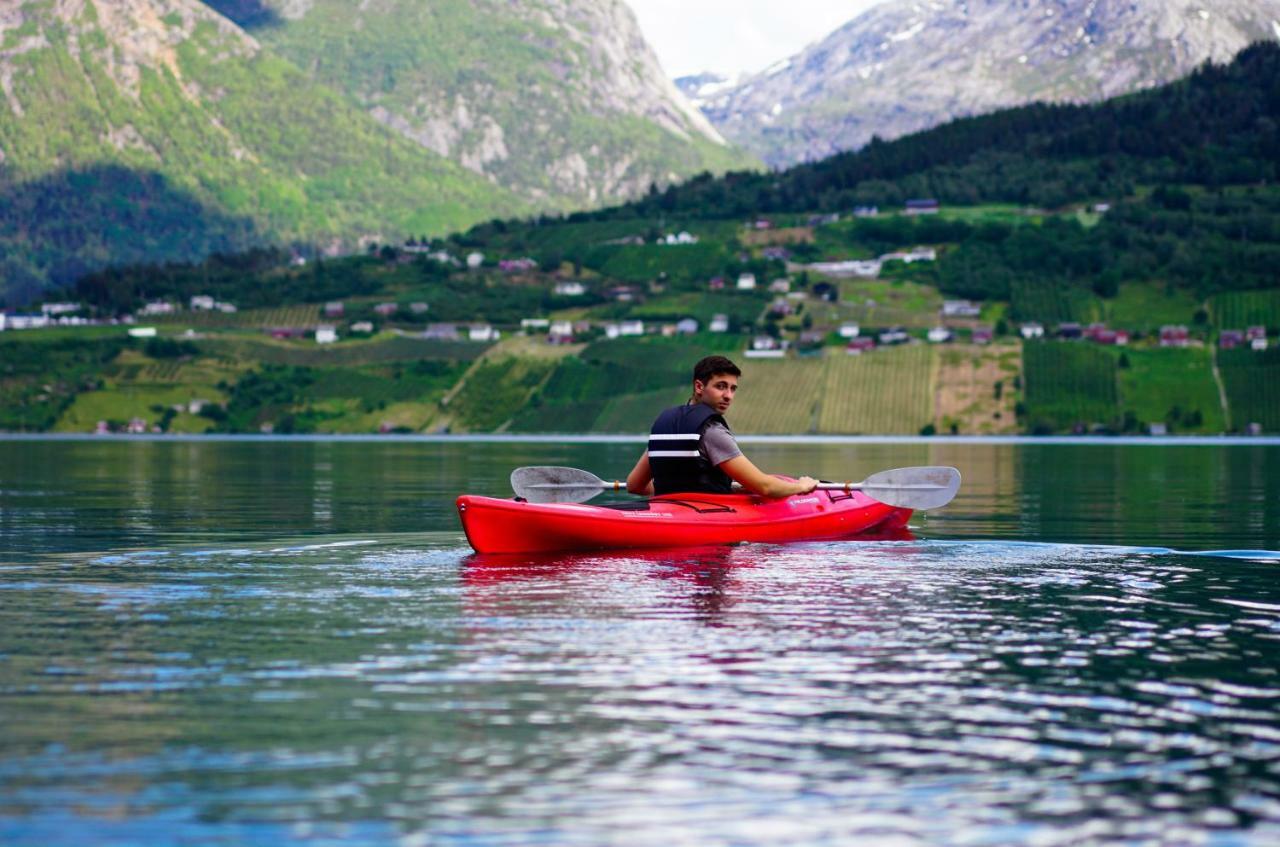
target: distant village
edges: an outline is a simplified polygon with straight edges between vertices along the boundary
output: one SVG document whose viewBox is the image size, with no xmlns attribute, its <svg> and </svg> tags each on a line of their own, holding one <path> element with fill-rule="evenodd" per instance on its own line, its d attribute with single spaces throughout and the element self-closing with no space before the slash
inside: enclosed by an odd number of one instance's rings
<svg viewBox="0 0 1280 847">
<path fill-rule="evenodd" d="M 337 300 L 321 304 L 316 323 L 267 327 L 262 331 L 279 340 L 310 340 L 319 345 L 336 344 L 343 337 L 368 337 L 378 330 L 375 320 L 392 325 L 397 334 L 442 341 L 495 342 L 506 332 L 543 336 L 549 345 L 650 335 L 689 336 L 704 330 L 693 316 L 670 321 L 561 319 L 532 314 L 507 327 L 483 322 L 421 322 L 431 311 L 428 302 L 379 302 L 372 307 L 373 319 L 345 320 L 348 304 Z M 848 355 L 863 355 L 879 347 L 910 343 L 944 344 L 961 340 L 980 345 L 992 343 L 997 328 L 979 321 L 983 307 L 975 301 L 955 299 L 942 302 L 936 325 L 920 335 L 894 325 L 867 332 L 858 323 L 846 321 L 830 327 L 806 327 L 786 337 L 779 331 L 752 333 L 742 352 L 746 358 L 781 358 L 792 352 L 801 356 L 822 355 L 837 337 Z M 932 262 L 938 260 L 937 248 L 925 245 L 872 258 L 796 263 L 785 246 L 770 245 L 761 249 L 761 257 L 785 263 L 787 274 L 764 283 L 751 273 L 742 273 L 732 280 L 716 275 L 706 281 L 707 292 L 768 292 L 772 297 L 761 315 L 776 322 L 796 314 L 807 299 L 837 301 L 839 279 L 877 279 L 888 262 Z M 123 325 L 132 338 L 155 338 L 158 329 L 146 319 L 174 316 L 182 312 L 236 315 L 238 306 L 201 293 L 183 304 L 161 299 L 146 303 L 134 314 L 107 319 L 93 318 L 79 302 L 46 302 L 34 313 L 0 313 L 0 331 L 100 325 Z M 419 255 L 460 270 L 475 271 L 492 267 L 505 274 L 530 274 L 539 264 L 529 256 L 493 259 L 478 250 L 460 256 L 411 239 L 395 250 L 409 258 Z M 1027 320 L 1015 328 L 1024 340 L 1054 339 L 1120 346 L 1128 345 L 1135 335 L 1124 327 L 1064 322 L 1050 328 L 1039 322 Z M 1265 326 L 1220 330 L 1216 344 L 1223 349 L 1246 347 L 1260 352 L 1269 346 Z M 599 293 L 608 301 L 624 304 L 640 302 L 646 289 L 636 284 L 608 283 Z M 1163 347 L 1183 347 L 1198 343 L 1184 324 L 1161 327 L 1157 343 Z M 588 295 L 591 284 L 578 280 L 556 280 L 551 289 L 556 297 L 570 300 Z M 938 214 L 940 204 L 932 199 L 908 199 L 902 211 L 908 215 Z M 675 247 L 699 243 L 698 237 L 682 231 L 663 234 L 652 243 Z M 704 329 L 722 335 L 734 329 L 728 314 L 714 314 Z M 808 226 L 822 226 L 840 221 L 839 213 L 810 216 Z M 748 230 L 763 231 L 774 228 L 769 218 L 754 218 L 745 225 Z M 796 274 L 820 279 L 807 290 L 793 290 Z M 856 207 L 854 217 L 877 217 L 878 208 Z M 645 244 L 638 235 L 605 242 L 611 244 Z M 654 280 L 647 287 L 648 294 L 662 293 L 664 283 Z M 1094 204 L 1093 212 L 1106 213 L 1108 204 Z M 293 265 L 306 265 L 304 257 L 294 256 Z"/>
</svg>

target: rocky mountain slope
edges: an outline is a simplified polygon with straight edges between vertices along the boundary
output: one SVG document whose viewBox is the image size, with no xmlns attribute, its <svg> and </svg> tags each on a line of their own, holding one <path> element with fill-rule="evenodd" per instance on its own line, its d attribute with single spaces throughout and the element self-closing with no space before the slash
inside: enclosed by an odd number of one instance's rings
<svg viewBox="0 0 1280 847">
<path fill-rule="evenodd" d="M 1280 0 L 893 0 L 873 8 L 790 59 L 702 102 L 707 117 L 728 137 L 775 166 L 821 158 L 842 150 L 857 149 L 875 136 L 888 139 L 964 116 L 1034 101 L 1090 102 L 1175 80 L 1206 60 L 1226 62 L 1251 41 L 1280 38 Z"/>
<path fill-rule="evenodd" d="M 442 157 L 387 130 L 348 100 L 274 55 L 229 20 L 195 0 L 26 0 L 0 5 L 0 299 L 71 280 L 84 271 L 104 265 L 188 259 L 263 242 L 303 241 L 334 249 L 356 247 L 361 240 L 445 232 L 497 214 L 530 208 L 515 196 Z"/>
<path fill-rule="evenodd" d="M 665 75 L 623 0 L 430 0 L 261 0 L 276 22 L 253 30 L 262 42 L 306 71 L 312 79 L 347 92 L 375 118 L 408 139 L 513 190 L 542 208 L 573 208 L 627 199 L 644 191 L 654 182 L 665 184 L 700 172 L 752 166 L 756 160 L 729 146 Z M 215 0 L 218 5 L 238 4 L 246 15 L 245 0 Z"/>
</svg>

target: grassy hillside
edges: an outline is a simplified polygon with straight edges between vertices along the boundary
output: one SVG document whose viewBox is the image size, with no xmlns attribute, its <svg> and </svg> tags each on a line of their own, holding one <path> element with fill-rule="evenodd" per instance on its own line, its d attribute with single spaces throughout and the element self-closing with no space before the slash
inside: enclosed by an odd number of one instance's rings
<svg viewBox="0 0 1280 847">
<path fill-rule="evenodd" d="M 1 298 L 72 280 L 87 269 L 116 264 L 188 259 L 268 241 L 355 245 L 361 237 L 383 238 L 444 233 L 498 213 L 519 213 L 527 208 L 519 198 L 384 128 L 338 93 L 309 79 L 290 63 L 262 50 L 193 6 L 175 5 L 156 37 L 174 45 L 149 56 L 121 55 L 119 40 L 140 24 L 129 17 L 135 7 L 123 3 L 104 18 L 88 3 L 77 18 L 48 2 L 22 2 L 23 27 L 5 34 L 9 43 L 26 45 L 0 56 L 9 107 L 0 111 L 0 214 Z M 138 42 L 154 33 L 140 29 Z"/>
</svg>

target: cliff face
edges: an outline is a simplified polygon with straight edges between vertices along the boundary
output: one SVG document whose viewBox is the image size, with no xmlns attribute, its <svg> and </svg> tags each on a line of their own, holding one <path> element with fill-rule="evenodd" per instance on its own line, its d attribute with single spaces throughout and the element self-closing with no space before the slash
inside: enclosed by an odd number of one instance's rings
<svg viewBox="0 0 1280 847">
<path fill-rule="evenodd" d="M 729 146 L 665 75 L 623 0 L 373 0 L 357 4 L 342 0 L 265 0 L 280 23 L 255 30 L 269 48 L 292 60 L 315 80 L 347 92 L 376 119 L 411 140 L 523 195 L 540 207 L 569 208 L 619 201 L 645 191 L 652 182 L 666 183 L 703 171 L 751 166 L 755 160 Z"/>
<path fill-rule="evenodd" d="M 862 146 L 874 136 L 889 139 L 956 118 L 1034 101 L 1078 102 L 1095 101 L 1177 79 L 1208 59 L 1224 63 L 1253 40 L 1280 38 L 1280 0 L 892 0 L 865 13 L 801 53 L 729 89 L 712 94 L 700 105 L 721 132 L 776 167 Z"/>
</svg>

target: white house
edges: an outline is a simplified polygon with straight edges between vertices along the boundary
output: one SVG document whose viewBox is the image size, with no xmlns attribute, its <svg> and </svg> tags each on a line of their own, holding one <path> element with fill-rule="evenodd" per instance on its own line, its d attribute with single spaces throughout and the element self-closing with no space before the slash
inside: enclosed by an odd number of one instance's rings
<svg viewBox="0 0 1280 847">
<path fill-rule="evenodd" d="M 927 337 L 929 342 L 934 343 L 940 343 L 950 341 L 953 337 L 953 333 L 945 327 L 936 327 L 928 331 Z"/>
<path fill-rule="evenodd" d="M 157 331 L 155 327 L 132 327 L 127 330 L 129 336 L 135 338 L 153 338 L 157 336 Z"/>
<path fill-rule="evenodd" d="M 729 327 L 729 321 L 727 315 L 723 314 L 714 314 L 709 325 L 709 330 L 714 333 L 724 333 L 728 331 Z"/>
<path fill-rule="evenodd" d="M 949 317 L 975 317 L 979 315 L 981 310 L 979 306 L 968 300 L 944 300 L 942 308 L 942 315 Z"/>
<path fill-rule="evenodd" d="M 481 267 L 485 259 L 485 255 L 480 252 L 470 252 L 466 258 L 466 264 L 469 269 L 476 269 Z"/>
<path fill-rule="evenodd" d="M 616 323 L 606 323 L 604 326 L 605 335 L 607 339 L 617 339 L 620 335 L 620 326 Z"/>
<path fill-rule="evenodd" d="M 839 328 L 839 334 L 842 338 L 849 339 L 858 337 L 861 329 L 857 323 L 846 322 L 841 324 Z"/>
<path fill-rule="evenodd" d="M 238 311 L 237 307 L 233 304 L 225 302 L 217 301 L 214 305 L 217 310 L 225 314 L 233 314 Z"/>
<path fill-rule="evenodd" d="M 338 338 L 335 327 L 330 325 L 321 325 L 316 328 L 314 339 L 317 344 L 327 344 L 336 342 Z"/>
<path fill-rule="evenodd" d="M 619 323 L 619 334 L 622 336 L 640 336 L 644 334 L 645 330 L 644 322 L 640 320 L 625 320 Z"/>
<path fill-rule="evenodd" d="M 586 290 L 582 283 L 571 281 L 569 282 L 558 282 L 554 288 L 554 294 L 564 296 L 581 296 L 585 294 Z"/>
<path fill-rule="evenodd" d="M 145 304 L 140 313 L 143 315 L 157 315 L 172 314 L 176 311 L 174 304 L 164 301 L 153 301 Z"/>
<path fill-rule="evenodd" d="M 359 321 L 351 324 L 350 328 L 352 332 L 361 333 L 372 333 L 374 329 L 373 324 L 369 321 Z"/>
<path fill-rule="evenodd" d="M 215 309 L 216 301 L 212 296 L 206 295 L 196 295 L 191 297 L 189 302 L 191 310 L 196 310 L 211 311 Z"/>
<path fill-rule="evenodd" d="M 468 338 L 472 341 L 487 342 L 496 340 L 500 337 L 500 333 L 489 324 L 485 323 L 478 323 L 470 325 Z"/>
<path fill-rule="evenodd" d="M 661 243 L 668 245 L 677 245 L 694 244 L 698 243 L 698 238 L 685 231 L 675 234 L 667 234 L 661 239 Z"/>
<path fill-rule="evenodd" d="M 697 332 L 699 327 L 698 321 L 692 318 L 683 318 L 676 323 L 675 330 L 678 334 L 693 334 Z"/>
<path fill-rule="evenodd" d="M 81 307 L 80 303 L 70 302 L 59 302 L 55 303 L 46 303 L 41 306 L 42 313 L 48 315 L 58 315 L 78 311 Z"/>
<path fill-rule="evenodd" d="M 550 324 L 549 319 L 543 318 L 525 318 L 521 320 L 521 328 L 524 330 L 545 330 L 549 328 Z"/>
<path fill-rule="evenodd" d="M 1042 338 L 1044 335 L 1044 326 L 1036 322 L 1029 322 L 1021 325 L 1019 332 L 1024 339 L 1029 339 Z"/>
<path fill-rule="evenodd" d="M 738 277 L 737 284 L 737 290 L 753 290 L 756 286 L 756 279 L 753 273 L 743 273 Z"/>
<path fill-rule="evenodd" d="M 571 321 L 563 320 L 558 320 L 550 323 L 549 330 L 549 335 L 553 337 L 572 337 L 573 333 L 573 325 Z"/>
<path fill-rule="evenodd" d="M 878 259 L 871 260 L 847 260 L 828 262 L 818 262 L 804 266 L 809 270 L 829 276 L 841 278 L 846 277 L 877 278 L 881 272 L 882 262 Z"/>
</svg>

